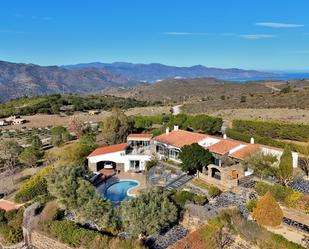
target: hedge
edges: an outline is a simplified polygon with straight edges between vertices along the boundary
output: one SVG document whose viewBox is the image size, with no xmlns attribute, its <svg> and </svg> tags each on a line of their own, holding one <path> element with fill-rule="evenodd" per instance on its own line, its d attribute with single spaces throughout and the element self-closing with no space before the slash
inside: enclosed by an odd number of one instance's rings
<svg viewBox="0 0 309 249">
<path fill-rule="evenodd" d="M 49 194 L 48 193 L 47 186 L 47 182 L 45 178 L 52 171 L 52 167 L 46 167 L 38 172 L 38 173 L 27 180 L 22 184 L 19 190 L 16 194 L 15 197 L 15 201 L 19 203 L 30 201 L 36 197 Z"/>
<path fill-rule="evenodd" d="M 269 137 L 264 137 L 257 135 L 248 134 L 240 132 L 234 129 L 228 128 L 225 130 L 227 136 L 233 139 L 249 143 L 251 138 L 254 138 L 256 143 L 284 149 L 284 148 L 288 145 L 292 151 L 294 151 L 298 152 L 302 154 L 309 155 L 309 153 L 305 146 L 299 145 L 297 144 L 280 141 L 278 141 Z"/>
<path fill-rule="evenodd" d="M 306 142 L 309 138 L 309 125 L 301 124 L 292 124 L 277 122 L 256 121 L 252 120 L 233 120 L 232 127 L 239 132 L 248 134 L 281 139 L 286 139 Z"/>
</svg>

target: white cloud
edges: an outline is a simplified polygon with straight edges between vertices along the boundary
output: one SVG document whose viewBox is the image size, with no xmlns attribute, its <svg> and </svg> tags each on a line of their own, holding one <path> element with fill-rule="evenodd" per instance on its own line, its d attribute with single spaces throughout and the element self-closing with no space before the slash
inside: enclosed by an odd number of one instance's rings
<svg viewBox="0 0 309 249">
<path fill-rule="evenodd" d="M 252 40 L 265 39 L 278 37 L 276 35 L 266 34 L 239 34 L 241 35 L 236 35 L 239 36 L 241 38 Z"/>
<path fill-rule="evenodd" d="M 269 22 L 259 22 L 254 25 L 258 26 L 274 28 L 298 28 L 303 27 L 306 25 L 300 24 L 283 23 Z"/>
<path fill-rule="evenodd" d="M 207 33 L 201 33 L 185 32 L 165 32 L 162 34 L 167 35 L 182 36 L 190 36 L 199 35 L 201 36 L 206 35 L 210 35 Z"/>
</svg>

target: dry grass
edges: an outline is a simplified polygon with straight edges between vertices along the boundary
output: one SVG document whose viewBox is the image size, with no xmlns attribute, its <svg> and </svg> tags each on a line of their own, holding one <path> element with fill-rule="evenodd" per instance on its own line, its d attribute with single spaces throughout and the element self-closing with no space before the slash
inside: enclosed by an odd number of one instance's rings
<svg viewBox="0 0 309 249">
<path fill-rule="evenodd" d="M 264 108 L 260 109 L 246 108 L 239 109 L 223 109 L 212 111 L 206 111 L 205 113 L 215 116 L 222 117 L 228 125 L 234 119 L 244 119 L 248 120 L 253 119 L 257 120 L 270 121 L 270 120 L 279 121 L 299 123 L 309 123 L 309 109 L 298 109 L 276 108 Z"/>
<path fill-rule="evenodd" d="M 67 126 L 70 122 L 72 116 L 49 115 L 45 114 L 39 114 L 35 115 L 29 116 L 24 116 L 24 118 L 30 122 L 20 125 L 11 126 L 7 126 L 0 128 L 1 129 L 20 129 L 24 127 L 29 128 L 37 128 L 51 126 Z M 165 106 L 156 106 L 154 107 L 139 107 L 130 109 L 126 111 L 126 115 L 154 115 L 164 113 L 168 113 L 171 107 Z M 111 113 L 103 110 L 100 114 L 96 115 L 91 115 L 85 112 L 78 112 L 74 115 L 79 119 L 84 122 L 91 122 L 95 123 L 101 121 Z"/>
</svg>

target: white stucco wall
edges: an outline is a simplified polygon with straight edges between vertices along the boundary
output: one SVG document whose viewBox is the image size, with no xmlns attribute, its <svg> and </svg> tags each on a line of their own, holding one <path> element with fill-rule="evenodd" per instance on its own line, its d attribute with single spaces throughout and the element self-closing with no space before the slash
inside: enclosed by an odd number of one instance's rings
<svg viewBox="0 0 309 249">
<path fill-rule="evenodd" d="M 125 155 L 125 151 L 118 151 L 120 152 L 109 153 L 107 154 L 90 157 L 88 157 L 89 162 L 92 163 L 97 163 L 101 161 L 112 161 L 118 164 L 124 164 L 124 169 L 126 173 L 129 170 L 130 166 L 130 162 L 131 160 L 135 160 L 140 161 L 140 170 L 144 170 L 145 168 L 146 162 L 150 160 L 151 158 L 150 156 L 146 155 Z"/>
<path fill-rule="evenodd" d="M 280 161 L 280 159 L 283 153 L 283 151 L 274 149 L 272 148 L 263 147 L 261 148 L 262 152 L 262 153 L 267 154 L 271 154 L 277 157 L 278 161 Z M 296 152 L 292 152 L 293 164 L 293 168 L 297 168 L 298 164 L 298 153 Z"/>
<path fill-rule="evenodd" d="M 125 151 L 120 151 L 118 152 L 110 153 L 102 155 L 95 156 L 91 157 L 88 157 L 89 162 L 92 163 L 97 163 L 101 161 L 112 161 L 116 163 L 125 163 L 125 159 L 126 160 L 124 155 L 125 153 Z"/>
</svg>

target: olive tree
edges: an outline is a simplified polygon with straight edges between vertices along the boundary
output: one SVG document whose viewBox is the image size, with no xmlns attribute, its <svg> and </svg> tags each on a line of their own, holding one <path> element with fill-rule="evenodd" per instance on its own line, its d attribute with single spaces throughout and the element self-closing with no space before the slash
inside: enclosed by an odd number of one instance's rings
<svg viewBox="0 0 309 249">
<path fill-rule="evenodd" d="M 120 211 L 122 221 L 123 225 L 126 230 L 131 236 L 136 238 L 140 235 L 147 236 L 155 233 L 159 231 L 163 226 L 169 225 L 177 220 L 177 214 L 178 216 L 177 208 L 170 198 L 169 193 L 160 188 L 155 188 L 157 189 L 148 190 L 141 192 L 136 198 L 129 200 L 125 201 L 121 204 Z"/>
</svg>

